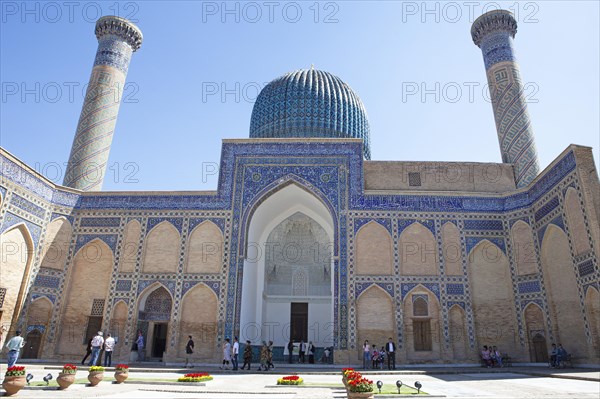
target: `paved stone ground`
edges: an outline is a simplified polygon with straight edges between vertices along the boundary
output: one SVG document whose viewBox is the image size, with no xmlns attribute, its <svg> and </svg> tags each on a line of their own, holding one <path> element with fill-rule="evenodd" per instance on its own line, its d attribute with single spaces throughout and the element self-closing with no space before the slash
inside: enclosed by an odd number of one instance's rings
<svg viewBox="0 0 600 399">
<path fill-rule="evenodd" d="M 457 398 L 589 398 L 598 399 L 600 395 L 600 369 L 568 369 L 559 371 L 541 367 L 516 367 L 505 369 L 486 369 L 474 367 L 424 367 L 420 368 L 404 368 L 395 372 L 369 370 L 365 372 L 372 379 L 392 384 L 399 379 L 410 386 L 418 379 L 423 385 L 423 390 L 429 394 Z M 18 397 L 25 398 L 183 398 L 244 399 L 268 398 L 277 399 L 324 398 L 346 398 L 345 390 L 332 388 L 315 388 L 273 387 L 278 377 L 298 372 L 307 382 L 321 384 L 336 384 L 340 382 L 339 366 L 315 369 L 304 366 L 280 367 L 268 373 L 259 373 L 253 370 L 240 372 L 222 371 L 215 367 L 206 365 L 193 371 L 209 371 L 215 378 L 204 386 L 154 385 L 138 383 L 113 384 L 105 380 L 96 387 L 89 387 L 82 384 L 75 384 L 65 391 L 42 387 L 27 387 L 19 392 Z M 143 367 L 131 368 L 130 379 L 143 378 L 177 379 L 190 369 Z M 42 376 L 50 372 L 56 378 L 61 365 L 25 364 L 28 373 L 34 374 L 34 381 L 42 381 Z M 77 378 L 85 379 L 87 375 L 87 366 L 77 373 Z M 106 377 L 112 376 L 112 371 L 106 371 Z M 0 371 L 4 372 L 6 365 L 2 364 Z"/>
</svg>

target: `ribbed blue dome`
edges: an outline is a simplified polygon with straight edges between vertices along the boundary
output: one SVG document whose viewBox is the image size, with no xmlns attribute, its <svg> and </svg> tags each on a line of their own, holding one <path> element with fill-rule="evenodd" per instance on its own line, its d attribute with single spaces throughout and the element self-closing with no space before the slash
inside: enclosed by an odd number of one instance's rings
<svg viewBox="0 0 600 399">
<path fill-rule="evenodd" d="M 250 127 L 250 138 L 294 138 L 298 137 L 339 138 L 361 138 L 364 143 L 364 159 L 370 159 L 370 146 L 369 125 L 365 109 L 360 99 L 347 84 L 337 77 L 327 72 L 311 69 L 291 72 L 274 80 L 264 87 L 258 96 L 253 109 Z"/>
</svg>

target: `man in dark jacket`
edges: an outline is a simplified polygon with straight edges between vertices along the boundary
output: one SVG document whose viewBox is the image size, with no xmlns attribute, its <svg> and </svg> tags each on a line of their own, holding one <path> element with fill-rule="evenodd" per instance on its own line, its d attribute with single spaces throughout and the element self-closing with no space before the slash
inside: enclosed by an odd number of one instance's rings
<svg viewBox="0 0 600 399">
<path fill-rule="evenodd" d="M 387 344 L 386 345 L 386 351 L 388 363 L 388 369 L 391 370 L 395 370 L 396 368 L 395 358 L 396 346 L 391 337 L 390 337 Z"/>
</svg>

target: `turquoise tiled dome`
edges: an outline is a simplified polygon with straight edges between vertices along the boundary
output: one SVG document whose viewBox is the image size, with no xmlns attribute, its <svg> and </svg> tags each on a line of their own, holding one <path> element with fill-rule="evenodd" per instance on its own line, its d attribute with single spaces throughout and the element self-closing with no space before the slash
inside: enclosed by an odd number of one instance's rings
<svg viewBox="0 0 600 399">
<path fill-rule="evenodd" d="M 364 159 L 370 159 L 370 146 L 369 125 L 365 109 L 360 99 L 349 86 L 337 77 L 327 72 L 311 69 L 291 72 L 274 80 L 264 87 L 258 96 L 252 112 L 250 131 L 250 138 L 294 138 L 299 137 L 322 138 L 361 138 L 364 143 Z"/>
</svg>

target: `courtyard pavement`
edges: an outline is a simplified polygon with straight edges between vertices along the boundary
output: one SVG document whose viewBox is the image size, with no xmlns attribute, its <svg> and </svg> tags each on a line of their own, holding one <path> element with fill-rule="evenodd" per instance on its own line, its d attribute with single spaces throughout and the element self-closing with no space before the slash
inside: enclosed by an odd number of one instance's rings
<svg viewBox="0 0 600 399">
<path fill-rule="evenodd" d="M 318 365 L 276 365 L 275 369 L 268 372 L 219 370 L 216 365 L 202 365 L 192 370 L 151 364 L 134 364 L 130 370 L 130 379 L 176 379 L 186 373 L 208 371 L 215 380 L 206 382 L 205 386 L 196 386 L 145 382 L 114 384 L 109 381 L 103 381 L 96 387 L 90 387 L 83 384 L 73 384 L 68 390 L 60 391 L 53 387 L 29 386 L 20 391 L 16 397 L 29 398 L 184 398 L 241 399 L 252 398 L 292 399 L 307 398 L 339 399 L 347 397 L 341 385 L 340 366 Z M 395 384 L 396 380 L 401 380 L 404 384 L 412 386 L 417 379 L 423 386 L 422 390 L 435 397 L 462 398 L 589 398 L 598 399 L 600 395 L 600 368 L 588 369 L 577 368 L 557 370 L 533 366 L 490 369 L 458 366 L 424 367 L 417 366 L 403 367 L 396 371 L 367 370 L 362 372 L 375 381 L 380 380 L 387 384 Z M 32 383 L 39 383 L 44 375 L 51 373 L 55 379 L 63 364 L 19 363 L 35 376 Z M 308 383 L 322 386 L 313 388 L 285 387 L 275 387 L 276 381 L 281 376 L 298 373 Z M 82 366 L 76 377 L 84 380 L 87 376 L 87 367 Z M 112 378 L 112 369 L 106 369 L 105 378 Z M 0 371 L 4 373 L 6 365 L 2 364 Z M 328 386 L 339 383 L 338 388 Z"/>
</svg>

